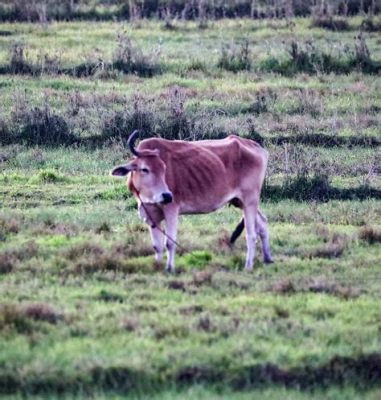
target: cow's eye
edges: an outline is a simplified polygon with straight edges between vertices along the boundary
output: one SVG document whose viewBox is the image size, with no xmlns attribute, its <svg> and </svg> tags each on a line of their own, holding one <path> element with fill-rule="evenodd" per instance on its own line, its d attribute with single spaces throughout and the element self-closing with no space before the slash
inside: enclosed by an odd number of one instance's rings
<svg viewBox="0 0 381 400">
<path fill-rule="evenodd" d="M 146 168 L 141 168 L 140 171 L 145 174 L 148 174 L 149 172 L 150 171 Z"/>
</svg>

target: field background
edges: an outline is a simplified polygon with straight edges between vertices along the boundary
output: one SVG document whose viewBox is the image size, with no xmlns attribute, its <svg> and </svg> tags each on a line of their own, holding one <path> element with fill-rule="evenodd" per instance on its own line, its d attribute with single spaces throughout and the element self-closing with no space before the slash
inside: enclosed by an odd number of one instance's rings
<svg viewBox="0 0 381 400">
<path fill-rule="evenodd" d="M 34 395 L 45 398 L 256 399 L 379 399 L 381 395 L 381 158 L 380 154 L 381 99 L 381 25 L 378 2 L 363 2 L 363 10 L 353 0 L 345 10 L 340 2 L 319 3 L 289 2 L 226 2 L 222 16 L 218 2 L 196 2 L 184 12 L 185 2 L 60 2 L 33 3 L 1 1 L 0 10 L 0 180 L 0 392 L 5 398 L 16 399 Z M 270 160 L 261 206 L 268 218 L 275 264 L 263 266 L 259 249 L 253 273 L 244 273 L 245 241 L 243 236 L 231 250 L 227 239 L 242 216 L 231 206 L 209 215 L 181 217 L 178 241 L 188 250 L 176 252 L 177 275 L 169 276 L 154 261 L 148 230 L 137 217 L 136 204 L 122 181 L 109 177 L 111 168 L 129 158 L 125 140 L 134 128 L 142 129 L 142 137 L 159 136 L 175 139 L 221 138 L 233 133 L 259 140 L 269 150 Z"/>
</svg>

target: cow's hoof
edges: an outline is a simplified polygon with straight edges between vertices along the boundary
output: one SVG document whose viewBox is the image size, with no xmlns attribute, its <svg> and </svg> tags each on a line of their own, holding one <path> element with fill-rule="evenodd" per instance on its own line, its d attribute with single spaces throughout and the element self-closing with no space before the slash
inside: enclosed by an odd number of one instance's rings
<svg viewBox="0 0 381 400">
<path fill-rule="evenodd" d="M 169 274 L 173 274 L 175 273 L 175 269 L 171 267 L 166 267 L 165 270 L 165 272 Z"/>
<path fill-rule="evenodd" d="M 264 263 L 266 264 L 270 264 L 274 263 L 274 261 L 271 257 L 270 259 L 264 259 Z"/>
<path fill-rule="evenodd" d="M 253 267 L 252 266 L 250 267 L 246 267 L 245 265 L 244 271 L 247 272 L 252 272 L 253 271 Z"/>
</svg>

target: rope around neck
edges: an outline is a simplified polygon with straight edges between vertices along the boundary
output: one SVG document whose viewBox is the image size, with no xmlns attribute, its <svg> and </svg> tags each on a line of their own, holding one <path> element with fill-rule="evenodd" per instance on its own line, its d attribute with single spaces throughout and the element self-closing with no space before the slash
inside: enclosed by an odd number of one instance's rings
<svg viewBox="0 0 381 400">
<path fill-rule="evenodd" d="M 150 223 L 151 228 L 159 230 L 165 237 L 185 252 L 189 252 L 188 251 L 185 247 L 181 245 L 174 239 L 165 232 L 160 226 L 156 225 L 152 217 L 147 208 L 142 200 L 138 191 L 136 191 L 136 194 L 141 203 L 142 206 L 151 224 Z"/>
</svg>

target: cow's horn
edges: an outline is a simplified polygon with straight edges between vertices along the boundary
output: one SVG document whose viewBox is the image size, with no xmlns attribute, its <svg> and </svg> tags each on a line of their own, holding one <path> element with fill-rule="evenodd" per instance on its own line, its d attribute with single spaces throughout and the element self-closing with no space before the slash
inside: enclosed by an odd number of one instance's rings
<svg viewBox="0 0 381 400">
<path fill-rule="evenodd" d="M 134 155 L 137 157 L 141 156 L 140 155 L 140 153 L 135 149 L 134 144 L 138 136 L 139 132 L 138 130 L 134 130 L 132 134 L 129 137 L 127 143 L 128 146 L 133 155 Z"/>
</svg>

